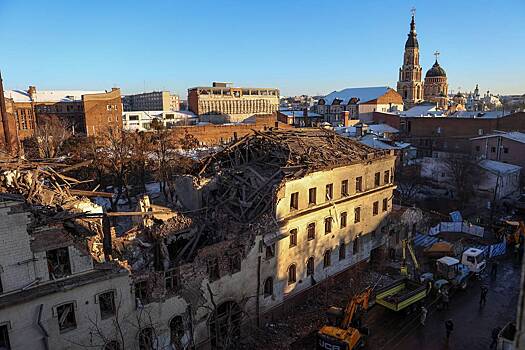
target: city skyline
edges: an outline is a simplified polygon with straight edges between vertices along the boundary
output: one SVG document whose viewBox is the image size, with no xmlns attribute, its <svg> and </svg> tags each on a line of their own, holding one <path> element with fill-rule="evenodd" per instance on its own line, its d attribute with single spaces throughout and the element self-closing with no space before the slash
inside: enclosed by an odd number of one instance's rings
<svg viewBox="0 0 525 350">
<path fill-rule="evenodd" d="M 423 73 L 434 63 L 434 50 L 442 52 L 439 59 L 449 78 L 450 91 L 472 91 L 477 83 L 482 91 L 503 94 L 525 94 L 525 69 L 521 63 L 525 52 L 518 44 L 525 39 L 525 30 L 520 25 L 519 14 L 525 10 L 525 3 L 518 1 L 506 1 L 495 11 L 489 11 L 495 6 L 487 1 L 468 3 L 442 2 L 438 12 L 435 5 L 415 2 L 401 1 L 394 7 L 383 1 L 369 3 L 311 2 L 244 4 L 240 6 L 234 2 L 174 3 L 149 4 L 134 2 L 122 6 L 95 1 L 88 6 L 57 1 L 50 4 L 30 1 L 32 11 L 27 11 L 27 3 L 3 2 L 0 6 L 0 27 L 5 45 L 0 63 L 6 89 L 26 89 L 30 84 L 42 89 L 106 89 L 117 85 L 125 93 L 159 90 L 170 90 L 186 98 L 187 88 L 209 84 L 213 81 L 231 81 L 238 86 L 275 87 L 280 89 L 282 95 L 323 95 L 348 86 L 388 86 L 395 88 L 410 19 L 410 8 L 417 7 L 416 19 Z M 21 14 L 32 25 L 20 25 Z"/>
</svg>

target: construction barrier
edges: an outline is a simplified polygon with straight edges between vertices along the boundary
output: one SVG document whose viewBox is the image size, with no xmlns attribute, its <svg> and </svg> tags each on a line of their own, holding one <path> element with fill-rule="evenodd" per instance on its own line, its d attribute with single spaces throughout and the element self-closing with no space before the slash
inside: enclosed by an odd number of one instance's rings
<svg viewBox="0 0 525 350">
<path fill-rule="evenodd" d="M 437 225 L 431 228 L 430 229 L 428 234 L 431 236 L 434 236 L 442 232 L 461 232 L 480 237 L 484 237 L 484 229 L 483 227 L 464 222 L 442 222 Z"/>
</svg>

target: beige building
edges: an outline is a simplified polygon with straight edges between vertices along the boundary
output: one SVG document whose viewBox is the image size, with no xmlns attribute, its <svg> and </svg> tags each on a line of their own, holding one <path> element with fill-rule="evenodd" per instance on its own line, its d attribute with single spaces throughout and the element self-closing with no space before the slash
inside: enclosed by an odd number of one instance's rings
<svg viewBox="0 0 525 350">
<path fill-rule="evenodd" d="M 368 259 L 385 244 L 384 221 L 392 209 L 394 156 L 390 151 L 376 150 L 323 129 L 294 129 L 259 132 L 214 155 L 193 175 L 182 176 L 176 186 L 178 201 L 187 209 L 198 208 L 186 215 L 174 212 L 155 216 L 155 223 L 146 216 L 140 225 L 117 237 L 110 234 L 113 246 L 110 251 L 114 260 L 108 255 L 99 255 L 108 230 L 95 218 L 88 226 L 99 240 L 71 233 L 77 218 L 67 225 L 35 227 L 24 203 L 6 199 L 0 203 L 0 240 L 5 242 L 0 249 L 1 276 L 4 289 L 0 295 L 0 339 L 7 339 L 9 349 L 83 349 L 90 347 L 107 350 L 122 349 L 159 349 L 175 346 L 179 349 L 233 349 L 242 339 L 250 324 L 265 322 L 271 311 L 317 283 Z M 166 210 L 143 199 L 138 209 L 145 212 Z M 100 208 L 83 199 L 75 206 L 85 211 L 100 212 Z"/>
<path fill-rule="evenodd" d="M 448 109 L 448 83 L 446 73 L 444 69 L 440 66 L 437 60 L 438 53 L 436 53 L 436 60 L 434 64 L 427 72 L 425 76 L 424 89 L 424 97 L 425 101 L 433 102 L 436 103 L 438 109 Z"/>
<path fill-rule="evenodd" d="M 219 124 L 232 122 L 234 123 L 252 121 L 255 115 L 270 114 L 278 110 L 279 106 L 279 90 L 274 88 L 259 88 L 233 87 L 231 83 L 224 83 L 214 82 L 211 87 L 196 87 L 188 89 L 188 104 L 189 110 L 199 116 L 200 120 Z"/>
<path fill-rule="evenodd" d="M 130 95 L 126 95 L 122 97 L 123 108 L 125 112 L 130 111 L 180 111 L 180 100 L 178 95 L 172 94 L 168 91 L 154 91 L 152 92 Z"/>
</svg>

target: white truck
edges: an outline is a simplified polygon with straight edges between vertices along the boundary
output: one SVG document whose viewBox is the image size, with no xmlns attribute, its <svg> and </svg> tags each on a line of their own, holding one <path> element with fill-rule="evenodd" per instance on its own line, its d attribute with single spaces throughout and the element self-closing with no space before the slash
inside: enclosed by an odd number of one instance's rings
<svg viewBox="0 0 525 350">
<path fill-rule="evenodd" d="M 452 287 L 456 288 L 467 289 L 468 281 L 472 276 L 479 276 L 479 274 L 483 272 L 486 267 L 486 263 L 484 251 L 476 248 L 469 248 L 461 254 L 461 261 L 455 258 L 448 256 L 442 257 L 436 261 L 437 279 L 434 283 L 434 288 L 441 291 L 443 287 L 448 288 Z"/>
</svg>

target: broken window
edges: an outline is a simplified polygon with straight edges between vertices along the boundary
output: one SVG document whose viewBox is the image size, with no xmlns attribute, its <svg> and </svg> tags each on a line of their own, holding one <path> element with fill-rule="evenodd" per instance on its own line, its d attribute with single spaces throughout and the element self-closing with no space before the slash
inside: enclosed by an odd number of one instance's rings
<svg viewBox="0 0 525 350">
<path fill-rule="evenodd" d="M 363 188 L 362 178 L 361 176 L 356 178 L 356 192 L 362 192 Z"/>
<path fill-rule="evenodd" d="M 7 324 L 2 324 L 4 325 L 0 325 L 0 349 L 10 350 L 11 349 L 9 337 L 9 329 Z"/>
<path fill-rule="evenodd" d="M 380 202 L 377 201 L 373 202 L 373 216 L 374 216 L 378 215 L 379 207 L 379 203 Z"/>
<path fill-rule="evenodd" d="M 354 238 L 353 245 L 353 254 L 354 254 L 358 253 L 359 249 L 359 236 L 357 236 Z"/>
<path fill-rule="evenodd" d="M 387 211 L 388 207 L 388 198 L 384 198 L 383 201 L 382 206 L 382 210 L 383 212 Z"/>
<path fill-rule="evenodd" d="M 376 187 L 380 186 L 380 172 L 376 172 L 374 178 L 374 186 Z"/>
<path fill-rule="evenodd" d="M 290 229 L 290 233 L 289 240 L 290 238 L 289 247 L 291 248 L 296 246 L 297 244 L 297 236 L 298 230 L 296 229 L 292 229 L 291 231 Z"/>
<path fill-rule="evenodd" d="M 135 283 L 134 288 L 135 292 L 136 306 L 139 307 L 143 305 L 148 303 L 148 285 L 147 281 L 140 281 Z"/>
<path fill-rule="evenodd" d="M 341 196 L 344 197 L 349 195 L 348 180 L 343 180 L 341 183 Z"/>
<path fill-rule="evenodd" d="M 170 330 L 170 336 L 171 344 L 175 346 L 175 349 L 182 349 L 182 339 L 184 336 L 185 332 L 183 318 L 183 317 L 179 315 L 172 318 L 169 324 Z"/>
<path fill-rule="evenodd" d="M 340 242 L 339 251 L 339 259 L 340 261 L 345 259 L 346 257 L 346 246 L 344 242 L 342 242 L 344 241 Z"/>
<path fill-rule="evenodd" d="M 390 172 L 391 171 L 387 170 L 385 171 L 384 172 L 384 184 L 386 184 L 390 183 Z"/>
<path fill-rule="evenodd" d="M 311 205 L 315 205 L 316 203 L 316 188 L 310 188 L 309 191 L 309 200 L 308 204 Z"/>
<path fill-rule="evenodd" d="M 299 193 L 297 192 L 295 192 L 291 194 L 290 203 L 290 210 L 298 210 Z"/>
<path fill-rule="evenodd" d="M 164 272 L 164 276 L 165 288 L 168 292 L 177 290 L 180 283 L 179 278 L 179 276 L 178 269 L 172 269 Z"/>
<path fill-rule="evenodd" d="M 153 350 L 154 348 L 154 332 L 153 328 L 149 327 L 140 330 L 139 335 L 139 349 L 142 350 Z"/>
<path fill-rule="evenodd" d="M 56 279 L 71 275 L 71 267 L 69 257 L 69 252 L 67 247 L 63 247 L 65 248 L 60 248 L 51 250 L 46 252 L 46 255 L 48 264 L 48 268 L 50 279 Z"/>
<path fill-rule="evenodd" d="M 240 337 L 240 326 L 242 314 L 242 311 L 238 304 L 232 301 L 228 301 L 218 306 L 210 318 L 209 327 L 210 334 L 211 348 L 215 350 L 237 349 L 239 347 Z"/>
<path fill-rule="evenodd" d="M 275 244 L 271 244 L 266 246 L 266 251 L 265 256 L 266 254 L 266 259 L 270 259 L 274 257 L 275 255 Z"/>
<path fill-rule="evenodd" d="M 340 228 L 345 228 L 347 225 L 347 212 L 342 212 L 340 215 Z"/>
<path fill-rule="evenodd" d="M 75 315 L 74 304 L 72 301 L 71 303 L 67 303 L 59 306 L 56 309 L 58 319 L 59 327 L 60 332 L 65 332 L 76 328 L 77 327 Z"/>
<path fill-rule="evenodd" d="M 309 276 L 314 274 L 315 268 L 315 261 L 314 257 L 309 257 L 307 261 L 306 275 Z"/>
<path fill-rule="evenodd" d="M 114 340 L 110 341 L 108 341 L 104 346 L 104 350 L 120 350 L 120 345 L 118 341 Z"/>
<path fill-rule="evenodd" d="M 273 294 L 273 279 L 272 277 L 268 277 L 265 281 L 264 283 L 263 292 L 264 297 L 272 296 Z"/>
<path fill-rule="evenodd" d="M 361 209 L 360 207 L 356 207 L 354 210 L 354 223 L 359 223 L 361 220 Z"/>
<path fill-rule="evenodd" d="M 230 271 L 232 274 L 240 271 L 241 269 L 241 254 L 237 252 L 235 252 L 229 256 L 229 265 Z"/>
<path fill-rule="evenodd" d="M 326 187 L 326 200 L 332 200 L 333 198 L 333 184 L 327 184 Z"/>
<path fill-rule="evenodd" d="M 323 258 L 323 267 L 325 268 L 329 268 L 327 267 L 331 266 L 331 250 L 329 249 L 325 251 Z"/>
<path fill-rule="evenodd" d="M 293 264 L 289 266 L 288 271 L 288 284 L 291 284 L 296 282 L 296 266 L 297 265 Z"/>
<path fill-rule="evenodd" d="M 332 232 L 332 218 L 330 217 L 326 217 L 324 221 L 325 230 L 325 234 L 328 234 Z"/>
<path fill-rule="evenodd" d="M 114 291 L 110 291 L 99 294 L 98 299 L 101 319 L 106 319 L 115 315 L 116 308 L 115 305 Z"/>
<path fill-rule="evenodd" d="M 312 240 L 315 239 L 315 223 L 309 223 L 307 227 L 307 238 L 308 240 Z"/>
<path fill-rule="evenodd" d="M 207 267 L 208 277 L 211 282 L 212 282 L 219 279 L 220 277 L 219 261 L 217 257 L 213 257 L 207 260 Z"/>
</svg>

